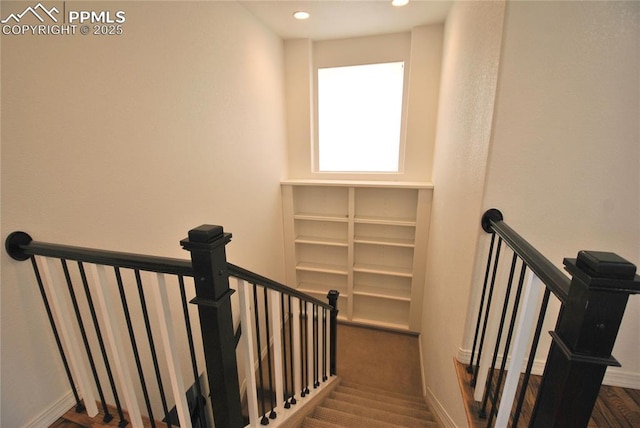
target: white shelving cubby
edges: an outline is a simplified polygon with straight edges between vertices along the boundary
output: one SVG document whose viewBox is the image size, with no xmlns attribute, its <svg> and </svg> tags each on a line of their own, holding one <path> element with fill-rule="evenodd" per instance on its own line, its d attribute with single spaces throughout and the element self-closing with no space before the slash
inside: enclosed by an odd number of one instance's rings
<svg viewBox="0 0 640 428">
<path fill-rule="evenodd" d="M 287 180 L 282 183 L 282 192 L 287 273 L 287 283 L 324 301 L 330 289 L 337 289 L 340 293 L 338 304 L 339 318 L 347 321 L 409 331 L 419 331 L 421 317 L 426 265 L 426 253 L 433 186 L 429 183 L 399 182 L 304 180 Z"/>
</svg>

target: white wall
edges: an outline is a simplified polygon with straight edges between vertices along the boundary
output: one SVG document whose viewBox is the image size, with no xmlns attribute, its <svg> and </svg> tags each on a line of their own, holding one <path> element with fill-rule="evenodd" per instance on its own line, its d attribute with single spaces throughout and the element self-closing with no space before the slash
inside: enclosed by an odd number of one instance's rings
<svg viewBox="0 0 640 428">
<path fill-rule="evenodd" d="M 284 106 L 283 42 L 259 23 L 244 8 L 233 2 L 108 2 L 109 10 L 126 10 L 125 33 L 120 36 L 2 36 L 2 239 L 13 230 L 25 230 L 37 240 L 185 258 L 190 257 L 178 244 L 190 228 L 205 223 L 221 224 L 235 236 L 227 251 L 231 261 L 276 279 L 284 278 L 281 209 L 279 183 L 286 168 Z M 65 394 L 68 389 L 29 263 L 12 261 L 2 251 L 2 361 L 2 426 L 21 427 Z M 14 5 L 3 1 L 2 16 Z M 83 3 L 87 7 L 97 7 L 98 3 Z"/>
<path fill-rule="evenodd" d="M 555 264 L 561 267 L 563 257 L 575 257 L 579 250 L 612 251 L 640 267 L 640 134 L 638 126 L 640 114 L 640 4 L 636 2 L 514 2 L 508 4 L 491 157 L 483 206 L 501 208 L 507 222 Z M 640 326 L 640 299 L 632 295 L 613 354 L 622 364 L 622 369 L 609 369 L 609 374 L 618 372 L 618 378 L 607 377 L 609 382 L 629 382 L 637 388 L 640 384 L 640 338 L 637 333 Z"/>
<path fill-rule="evenodd" d="M 427 395 L 438 408 L 447 413 L 445 419 L 460 426 L 466 426 L 466 418 L 454 370 L 453 359 L 462 341 L 465 326 L 466 306 L 469 295 L 482 206 L 482 197 L 490 139 L 501 43 L 504 6 L 504 2 L 455 2 L 449 14 L 445 26 L 441 89 L 433 173 L 434 190 L 431 220 L 421 339 L 426 380 Z"/>
</svg>

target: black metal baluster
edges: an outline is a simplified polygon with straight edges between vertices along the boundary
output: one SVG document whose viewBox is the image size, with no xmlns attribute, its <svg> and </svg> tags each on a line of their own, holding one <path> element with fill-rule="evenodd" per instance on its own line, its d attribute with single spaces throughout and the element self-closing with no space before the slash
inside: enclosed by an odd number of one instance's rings
<svg viewBox="0 0 640 428">
<path fill-rule="evenodd" d="M 116 407 L 120 421 L 118 425 L 121 427 L 125 426 L 128 422 L 124 418 L 123 412 L 117 391 L 111 368 L 105 346 L 94 305 L 84 267 L 82 262 L 78 262 L 81 277 L 89 307 L 95 330 L 98 343 L 100 347 L 106 370 L 108 379 L 112 390 Z"/>
<path fill-rule="evenodd" d="M 523 260 L 516 293 L 514 300 L 509 327 L 507 334 L 503 355 L 495 390 L 492 399 L 492 405 L 487 424 L 489 428 L 493 422 L 493 418 L 497 413 L 497 408 L 498 396 L 501 389 L 502 381 L 504 376 L 508 353 L 510 348 L 512 338 L 516 320 L 519 304 L 523 287 L 526 270 L 527 267 Z"/>
<path fill-rule="evenodd" d="M 308 329 L 307 331 L 308 319 L 307 306 L 306 302 L 301 300 L 301 345 L 301 349 L 303 354 L 301 359 L 302 361 L 302 369 L 303 389 L 300 396 L 304 397 L 310 393 L 309 386 L 309 379 L 308 342 Z"/>
<path fill-rule="evenodd" d="M 200 383 L 194 344 L 191 324 L 188 309 L 184 279 L 182 275 L 178 276 L 181 299 L 189 347 L 191 361 L 196 391 L 196 411 L 199 416 L 199 426 L 202 428 L 207 426 L 206 420 L 205 407 L 206 399 L 202 403 L 203 396 Z"/>
<path fill-rule="evenodd" d="M 269 326 L 270 322 L 269 312 L 268 291 L 263 288 L 264 303 L 265 311 L 265 330 L 266 336 L 267 358 L 268 367 L 267 367 L 269 387 L 269 395 L 271 410 L 269 417 L 270 419 L 274 419 L 278 416 L 275 411 L 275 405 L 274 398 L 275 392 L 273 384 L 272 373 L 273 365 L 271 353 L 271 345 L 270 330 Z"/>
<path fill-rule="evenodd" d="M 327 363 L 326 359 L 327 353 L 327 309 L 323 307 L 322 311 L 323 315 L 323 336 L 322 340 L 323 340 L 322 344 L 323 349 L 322 356 L 323 356 L 322 361 L 323 361 L 322 368 L 323 375 L 322 379 L 325 383 L 328 379 L 326 368 L 327 368 Z"/>
<path fill-rule="evenodd" d="M 338 308 L 339 290 L 330 290 L 327 295 L 328 302 L 331 307 L 330 314 L 329 347 L 330 354 L 329 361 L 330 366 L 329 371 L 329 375 L 336 375 L 337 363 L 337 317 L 339 312 Z"/>
<path fill-rule="evenodd" d="M 254 313 L 255 315 L 256 336 L 257 344 L 258 361 L 259 377 L 259 390 L 261 401 L 261 412 L 262 416 L 261 423 L 263 425 L 269 425 L 269 420 L 266 414 L 264 391 L 263 380 L 262 357 L 261 339 L 260 328 L 260 319 L 257 295 L 257 288 L 256 284 L 253 284 Z"/>
<path fill-rule="evenodd" d="M 550 289 L 545 287 L 544 294 L 534 335 L 524 376 L 512 424 L 512 428 L 517 428 L 518 420 L 519 420 L 531 372 L 542 329 L 550 295 Z"/>
<path fill-rule="evenodd" d="M 132 323 L 128 304 L 125 293 L 124 286 L 120 270 L 117 266 L 114 269 L 119 291 L 123 309 L 128 330 L 137 369 L 141 384 L 143 395 L 151 426 L 155 428 L 155 420 L 150 402 L 148 390 L 142 366 L 137 343 Z"/>
<path fill-rule="evenodd" d="M 319 344 L 318 317 L 319 317 L 317 305 L 314 304 L 312 313 L 313 319 L 313 340 L 314 362 L 314 389 L 320 386 L 319 377 Z"/>
<path fill-rule="evenodd" d="M 303 305 L 304 303 L 301 299 L 299 302 L 300 312 L 299 316 L 300 320 L 300 349 L 301 353 L 300 357 L 301 363 L 301 380 L 302 386 L 301 393 L 301 397 L 306 397 L 305 387 L 306 389 L 305 380 L 305 372 L 306 374 L 305 365 L 305 345 L 304 338 L 305 334 L 304 321 L 304 310 Z"/>
<path fill-rule="evenodd" d="M 475 387 L 477 379 L 481 356 L 484 344 L 484 343 L 490 310 L 497 271 L 502 241 L 502 238 L 499 238 L 497 247 L 492 276 L 487 302 L 484 318 L 480 341 L 478 349 L 478 355 L 473 378 L 471 382 L 471 386 Z"/>
<path fill-rule="evenodd" d="M 107 423 L 113 419 L 113 417 L 109 412 L 104 395 L 101 383 L 98 376 L 94 358 L 93 357 L 88 340 L 84 323 L 81 316 L 79 307 L 66 260 L 60 259 L 72 304 L 85 349 L 86 353 L 100 400 L 104 415 L 103 422 Z"/>
<path fill-rule="evenodd" d="M 73 393 L 76 404 L 75 412 L 79 413 L 83 412 L 85 408 L 81 401 L 72 376 L 65 352 L 64 351 L 57 328 L 55 324 L 51 309 L 44 287 L 41 275 L 40 274 L 35 257 L 30 257 L 43 302 L 54 336 L 57 347 L 62 360 L 66 375 Z"/>
<path fill-rule="evenodd" d="M 159 366 L 157 358 L 156 349 L 151 328 L 146 301 L 140 271 L 136 269 L 134 272 L 136 280 L 139 298 L 143 314 L 148 341 L 156 378 L 158 386 L 164 414 L 169 428 L 172 426 L 169 419 L 169 412 Z"/>
<path fill-rule="evenodd" d="M 499 324 L 498 331 L 490 368 L 488 373 L 488 377 L 484 392 L 483 400 L 479 414 L 480 418 L 486 418 L 486 412 L 488 400 L 491 394 L 493 375 L 494 370 L 501 341 L 507 309 L 508 309 L 510 296 L 517 258 L 517 254 L 514 253 L 512 259 L 507 287 Z M 506 354 L 502 357 L 506 359 Z"/>
<path fill-rule="evenodd" d="M 310 362 L 308 358 L 309 350 L 309 337 L 308 330 L 310 319 L 309 321 L 308 307 L 307 302 L 304 303 L 305 317 L 305 346 L 306 372 L 306 382 L 305 393 L 308 395 L 310 392 L 309 386 L 310 382 L 309 375 L 309 366 Z"/>
<path fill-rule="evenodd" d="M 288 409 L 291 405 L 289 401 L 289 394 L 288 390 L 289 386 L 288 377 L 288 365 L 287 361 L 288 357 L 286 350 L 287 350 L 287 346 L 286 321 L 285 306 L 284 293 L 280 293 L 281 316 L 282 338 L 282 350 L 284 369 L 284 379 L 285 399 L 284 408 Z"/>
<path fill-rule="evenodd" d="M 297 401 L 295 397 L 295 380 L 294 361 L 293 338 L 293 319 L 292 302 L 292 298 L 289 294 L 288 299 L 288 304 L 289 326 L 289 348 L 291 367 L 291 394 L 290 403 L 293 405 L 297 404 Z"/>
<path fill-rule="evenodd" d="M 476 350 L 477 341 L 479 334 L 482 317 L 483 309 L 485 301 L 485 296 L 487 288 L 489 275 L 493 253 L 493 251 L 496 234 L 492 232 L 491 242 L 489 252 L 489 256 L 487 262 L 485 273 L 480 305 L 478 312 L 478 314 L 474 336 L 474 338 L 471 355 L 470 362 L 467 368 L 467 373 L 473 373 L 474 369 L 474 357 Z M 478 358 L 477 364 L 479 364 L 479 356 Z"/>
</svg>

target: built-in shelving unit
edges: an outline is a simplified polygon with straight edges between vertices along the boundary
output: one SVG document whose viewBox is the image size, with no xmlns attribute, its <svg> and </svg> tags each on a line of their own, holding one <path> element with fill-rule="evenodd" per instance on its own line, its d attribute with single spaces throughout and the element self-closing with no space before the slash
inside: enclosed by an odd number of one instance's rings
<svg viewBox="0 0 640 428">
<path fill-rule="evenodd" d="M 336 289 L 341 293 L 338 303 L 339 319 L 403 330 L 418 331 L 420 324 L 426 261 L 426 252 L 433 185 L 429 183 L 302 180 L 287 180 L 282 183 L 282 189 L 287 271 L 287 281 L 303 291 L 325 300 L 329 289 Z"/>
</svg>

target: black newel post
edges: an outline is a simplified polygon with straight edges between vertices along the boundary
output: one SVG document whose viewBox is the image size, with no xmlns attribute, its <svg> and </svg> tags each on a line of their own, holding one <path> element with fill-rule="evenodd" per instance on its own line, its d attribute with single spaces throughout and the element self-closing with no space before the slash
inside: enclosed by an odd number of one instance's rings
<svg viewBox="0 0 640 428">
<path fill-rule="evenodd" d="M 332 308 L 330 316 L 330 375 L 335 375 L 337 371 L 336 372 L 337 350 L 337 318 L 338 312 L 337 304 L 339 295 L 339 291 L 335 290 L 330 290 L 327 296 L 329 304 Z"/>
<path fill-rule="evenodd" d="M 629 295 L 640 293 L 640 277 L 634 275 L 637 267 L 613 253 L 583 251 L 579 253 L 577 259 L 564 259 L 565 268 L 573 276 L 568 297 L 557 323 L 556 330 L 552 333 L 553 341 L 548 357 L 538 397 L 530 423 L 530 427 L 558 428 L 587 427 L 607 366 L 620 366 L 611 354 Z"/>
<path fill-rule="evenodd" d="M 225 246 L 231 239 L 231 234 L 224 232 L 222 226 L 203 225 L 189 231 L 189 237 L 181 242 L 182 247 L 191 253 L 196 292 L 196 298 L 191 301 L 198 306 L 206 365 L 216 428 L 237 428 L 245 425 L 242 414 L 235 346 L 230 297 L 233 292 L 229 285 Z"/>
</svg>

